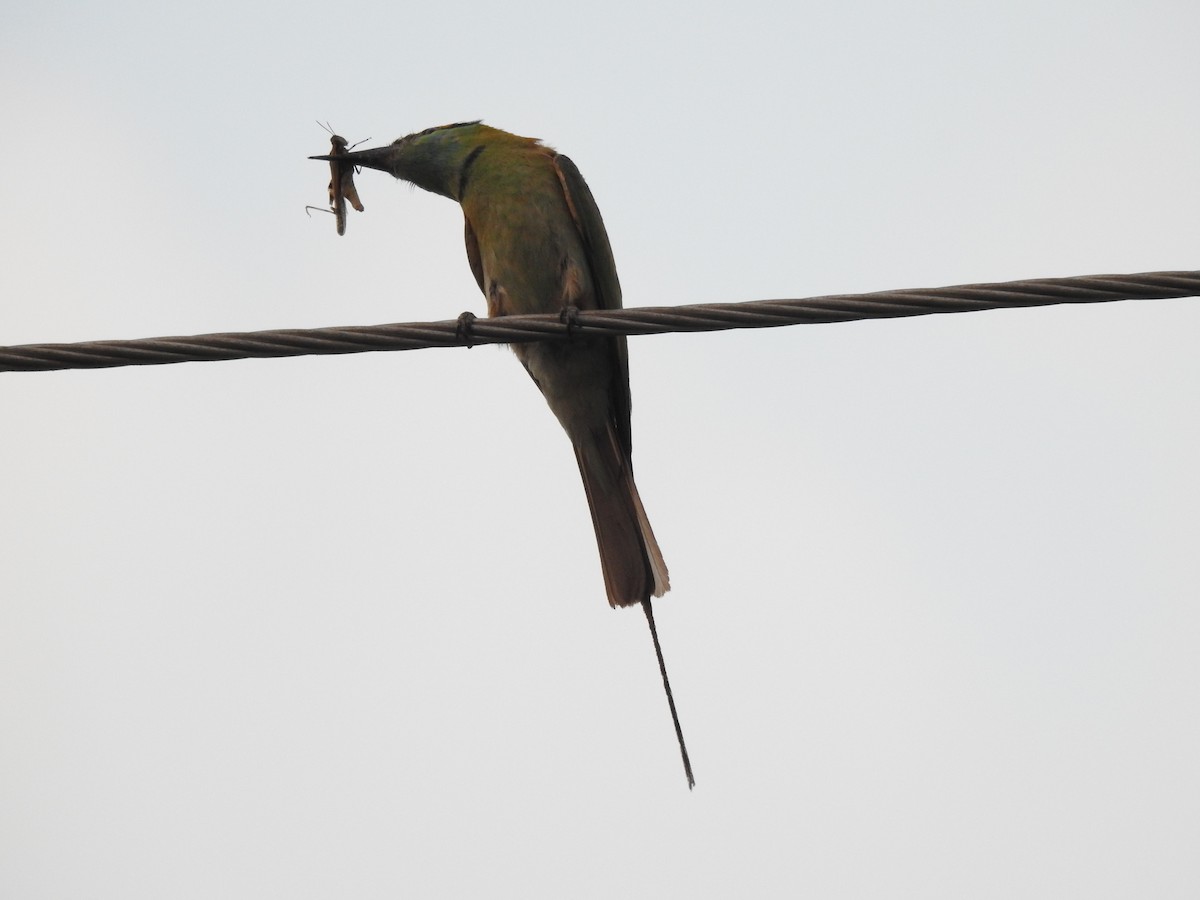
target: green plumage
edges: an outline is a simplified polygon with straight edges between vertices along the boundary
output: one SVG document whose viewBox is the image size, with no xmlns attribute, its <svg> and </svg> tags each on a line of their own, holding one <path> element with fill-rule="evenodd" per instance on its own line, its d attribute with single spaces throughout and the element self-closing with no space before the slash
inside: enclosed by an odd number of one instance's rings
<svg viewBox="0 0 1200 900">
<path fill-rule="evenodd" d="M 605 226 L 590 190 L 573 162 L 534 139 L 517 136 L 474 121 L 433 128 L 407 136 L 386 147 L 349 153 L 343 158 L 357 165 L 378 169 L 458 202 L 464 212 L 466 250 L 472 273 L 486 298 L 489 316 L 621 308 L 621 290 Z M 633 480 L 627 351 L 625 338 L 577 337 L 569 341 L 514 344 L 512 349 L 538 386 L 572 442 L 591 511 L 609 604 L 617 607 L 642 603 L 650 624 L 689 782 L 692 776 L 654 626 L 650 598 L 669 590 L 668 572 Z"/>
<path fill-rule="evenodd" d="M 349 154 L 354 164 L 380 169 L 425 189 L 458 201 L 464 212 L 467 258 L 492 316 L 621 307 L 621 291 L 605 226 L 590 190 L 573 162 L 534 139 L 517 136 L 474 121 L 432 128 L 401 138 L 389 146 Z M 573 442 L 591 509 L 610 603 L 615 606 L 633 605 L 669 590 L 668 574 L 633 481 L 627 349 L 625 339 L 578 338 L 572 342 L 519 344 L 512 346 Z"/>
</svg>

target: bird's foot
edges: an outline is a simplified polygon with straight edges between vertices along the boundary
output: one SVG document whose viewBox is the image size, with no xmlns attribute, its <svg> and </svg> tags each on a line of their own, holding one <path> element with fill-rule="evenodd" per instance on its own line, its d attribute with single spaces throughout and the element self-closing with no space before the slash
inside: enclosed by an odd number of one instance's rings
<svg viewBox="0 0 1200 900">
<path fill-rule="evenodd" d="M 573 338 L 575 330 L 579 325 L 579 308 L 572 304 L 566 306 L 561 310 L 559 315 L 560 321 L 566 326 L 568 338 Z"/>
<path fill-rule="evenodd" d="M 469 348 L 474 347 L 474 342 L 472 332 L 473 326 L 477 318 L 475 314 L 469 311 L 464 311 L 457 319 L 455 334 L 457 340 Z"/>
</svg>

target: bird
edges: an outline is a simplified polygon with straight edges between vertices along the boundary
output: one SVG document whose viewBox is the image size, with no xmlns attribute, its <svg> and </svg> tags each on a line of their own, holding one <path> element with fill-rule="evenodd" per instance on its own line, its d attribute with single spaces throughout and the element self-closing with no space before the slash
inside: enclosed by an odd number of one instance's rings
<svg viewBox="0 0 1200 900">
<path fill-rule="evenodd" d="M 472 273 L 485 298 L 489 317 L 541 313 L 574 314 L 578 310 L 621 309 L 622 295 L 609 238 L 592 193 L 573 161 L 537 139 L 516 135 L 474 120 L 433 127 L 402 137 L 387 146 L 309 157 L 383 171 L 418 187 L 458 202 L 464 215 L 466 252 Z M 631 404 L 626 337 L 573 335 L 570 340 L 518 343 L 510 346 L 544 397 L 572 443 L 593 522 L 608 601 L 611 607 L 642 606 L 648 622 L 689 788 L 695 783 L 654 620 L 652 600 L 669 591 L 669 573 L 635 484 L 632 465 Z"/>
</svg>

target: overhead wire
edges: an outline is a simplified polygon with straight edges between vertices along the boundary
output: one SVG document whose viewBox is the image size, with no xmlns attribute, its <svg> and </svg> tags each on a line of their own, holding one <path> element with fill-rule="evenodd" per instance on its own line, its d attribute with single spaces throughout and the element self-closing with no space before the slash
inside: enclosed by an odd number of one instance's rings
<svg viewBox="0 0 1200 900">
<path fill-rule="evenodd" d="M 1011 308 L 1200 296 L 1200 271 L 1167 271 L 1131 274 L 1079 276 L 787 299 L 604 310 L 570 311 L 570 315 L 536 314 L 479 319 L 467 312 L 454 321 L 276 330 L 120 340 L 31 344 L 0 347 L 0 372 L 41 371 L 172 364 L 186 362 L 340 354 L 566 339 L 581 335 L 637 335 L 773 327 Z"/>
</svg>

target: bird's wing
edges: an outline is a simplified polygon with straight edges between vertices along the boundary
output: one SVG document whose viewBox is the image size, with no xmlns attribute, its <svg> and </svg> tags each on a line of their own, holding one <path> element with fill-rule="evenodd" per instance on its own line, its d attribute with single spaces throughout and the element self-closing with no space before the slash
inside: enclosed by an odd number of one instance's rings
<svg viewBox="0 0 1200 900">
<path fill-rule="evenodd" d="M 569 210 L 582 239 L 597 296 L 597 309 L 618 309 L 622 307 L 622 295 L 610 242 L 600 213 L 591 191 L 574 163 L 564 155 L 556 153 L 553 159 Z M 615 360 L 612 393 L 617 432 L 626 455 L 631 453 L 630 395 L 626 338 L 612 338 Z"/>
<path fill-rule="evenodd" d="M 592 193 L 574 163 L 566 155 L 556 154 L 554 160 L 570 212 L 581 235 L 587 252 L 593 280 L 599 293 L 598 308 L 615 309 L 622 307 L 622 297 L 613 255 L 605 227 Z"/>
</svg>

